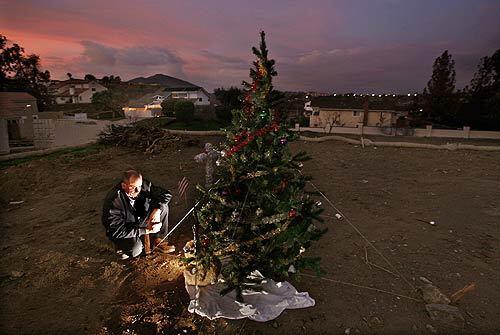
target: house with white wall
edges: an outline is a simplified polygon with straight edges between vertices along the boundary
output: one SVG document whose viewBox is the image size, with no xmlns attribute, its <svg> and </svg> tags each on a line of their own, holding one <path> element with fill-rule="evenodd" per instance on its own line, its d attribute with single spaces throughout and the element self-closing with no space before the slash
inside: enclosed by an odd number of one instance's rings
<svg viewBox="0 0 500 335">
<path fill-rule="evenodd" d="M 207 106 L 211 104 L 210 94 L 202 87 L 192 87 L 194 88 L 188 87 L 190 88 L 186 88 L 170 89 L 172 88 L 165 89 L 165 92 L 170 95 L 170 98 L 175 99 L 182 99 L 191 101 L 197 106 Z"/>
<path fill-rule="evenodd" d="M 318 127 L 323 128 L 329 125 L 335 127 L 357 127 L 361 125 L 372 127 L 389 127 L 395 124 L 397 119 L 403 113 L 391 110 L 376 110 L 354 109 L 326 108 L 313 108 L 310 118 L 310 127 Z"/>
<path fill-rule="evenodd" d="M 73 79 L 69 79 L 69 80 L 54 82 L 50 88 L 55 99 L 56 104 L 81 103 L 92 103 L 92 97 L 95 93 L 105 91 L 108 89 L 97 82 L 98 81 L 93 80 Z"/>
<path fill-rule="evenodd" d="M 330 96 L 331 97 L 318 97 L 310 99 L 304 103 L 304 115 L 309 117 L 309 123 L 310 127 L 321 128 L 330 127 L 357 127 L 361 126 L 370 127 L 390 127 L 395 126 L 398 119 L 403 116 L 407 115 L 407 111 L 401 110 L 396 110 L 389 107 L 393 106 L 381 104 L 376 101 L 372 102 L 368 98 L 347 101 Z"/>
<path fill-rule="evenodd" d="M 122 109 L 126 118 L 133 120 L 144 118 L 149 118 L 159 116 L 163 114 L 162 109 L 161 103 L 166 99 L 170 97 L 170 93 L 161 89 L 153 93 L 147 94 L 142 97 L 138 99 L 132 100 L 124 107 Z"/>
</svg>

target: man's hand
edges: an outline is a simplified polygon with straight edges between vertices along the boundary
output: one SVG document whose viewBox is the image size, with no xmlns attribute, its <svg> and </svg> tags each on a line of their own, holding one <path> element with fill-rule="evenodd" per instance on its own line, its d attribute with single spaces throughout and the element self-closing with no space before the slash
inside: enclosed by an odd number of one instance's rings
<svg viewBox="0 0 500 335">
<path fill-rule="evenodd" d="M 154 223 L 162 221 L 161 220 L 161 210 L 156 208 L 154 209 L 153 209 L 147 221 L 148 225 L 152 222 Z"/>
<path fill-rule="evenodd" d="M 162 223 L 158 222 L 159 223 L 154 223 L 148 224 L 148 227 L 146 229 L 146 233 L 149 234 L 158 233 L 160 230 L 162 226 Z"/>
</svg>

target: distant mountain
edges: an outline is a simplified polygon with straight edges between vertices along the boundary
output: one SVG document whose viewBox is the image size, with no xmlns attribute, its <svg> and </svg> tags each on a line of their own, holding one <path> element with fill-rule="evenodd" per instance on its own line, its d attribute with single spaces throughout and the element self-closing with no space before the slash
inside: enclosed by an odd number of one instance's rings
<svg viewBox="0 0 500 335">
<path fill-rule="evenodd" d="M 156 74 L 147 78 L 141 77 L 135 78 L 128 81 L 130 83 L 154 84 L 156 84 L 169 89 L 174 89 L 199 88 L 199 86 L 193 84 L 183 80 L 177 78 L 162 74 Z"/>
</svg>

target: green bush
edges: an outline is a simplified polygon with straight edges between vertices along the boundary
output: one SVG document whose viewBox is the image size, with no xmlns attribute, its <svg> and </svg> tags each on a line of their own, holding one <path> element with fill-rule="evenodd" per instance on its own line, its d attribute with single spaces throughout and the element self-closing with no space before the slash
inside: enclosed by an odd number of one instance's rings
<svg viewBox="0 0 500 335">
<path fill-rule="evenodd" d="M 298 121 L 300 127 L 309 127 L 310 123 L 310 122 L 309 118 L 304 116 L 300 116 L 299 121 L 299 123 Z"/>
<path fill-rule="evenodd" d="M 224 123 L 230 123 L 232 119 L 232 111 L 226 106 L 217 106 L 215 109 L 215 113 L 216 119 Z"/>
<path fill-rule="evenodd" d="M 174 108 L 174 112 L 177 120 L 181 122 L 190 123 L 194 120 L 195 108 L 194 103 L 190 101 L 184 100 L 180 100 L 175 102 Z"/>
<path fill-rule="evenodd" d="M 174 115 L 175 109 L 175 105 L 177 101 L 173 99 L 165 99 L 161 104 L 162 110 L 166 116 L 173 117 Z"/>
</svg>

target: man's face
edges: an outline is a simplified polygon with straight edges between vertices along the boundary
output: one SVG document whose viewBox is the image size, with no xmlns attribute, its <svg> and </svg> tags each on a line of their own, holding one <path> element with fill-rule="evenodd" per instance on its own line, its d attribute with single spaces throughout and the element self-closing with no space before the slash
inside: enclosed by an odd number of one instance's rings
<svg viewBox="0 0 500 335">
<path fill-rule="evenodd" d="M 138 178 L 131 177 L 128 182 L 122 182 L 121 185 L 123 191 L 131 198 L 136 198 L 139 194 L 141 190 L 142 182 L 142 177 L 136 177 Z"/>
</svg>

